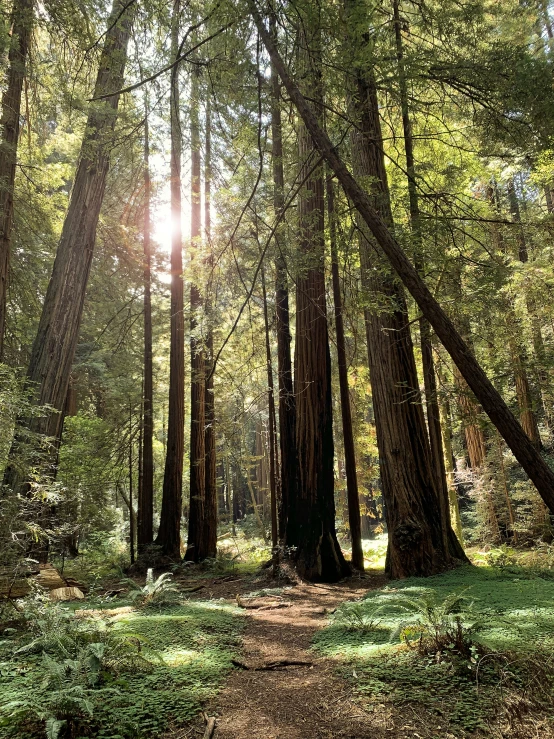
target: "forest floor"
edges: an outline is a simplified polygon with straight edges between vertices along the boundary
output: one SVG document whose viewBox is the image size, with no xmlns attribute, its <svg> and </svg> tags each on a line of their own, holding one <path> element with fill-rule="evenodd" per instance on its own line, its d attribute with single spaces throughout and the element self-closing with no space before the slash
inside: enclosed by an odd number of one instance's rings
<svg viewBox="0 0 554 739">
<path fill-rule="evenodd" d="M 315 585 L 302 582 L 276 589 L 267 575 L 252 579 L 247 577 L 207 584 L 210 597 L 230 599 L 245 608 L 246 622 L 242 637 L 242 650 L 219 693 L 205 705 L 205 715 L 217 718 L 214 739 L 460 739 L 465 737 L 505 739 L 546 739 L 554 736 L 552 710 L 533 701 L 532 672 L 552 669 L 551 659 L 539 654 L 537 661 L 527 664 L 529 641 L 552 640 L 554 582 L 527 570 L 507 570 L 475 566 L 428 579 L 388 585 L 382 573 L 350 578 L 334 585 Z M 488 620 L 483 633 L 497 651 L 498 659 L 491 659 L 493 652 L 476 654 L 476 660 L 484 659 L 480 675 L 475 681 L 475 666 L 447 654 L 422 656 L 393 640 L 394 644 L 387 644 L 398 615 L 398 598 L 414 597 L 438 612 L 451 593 L 471 593 Z M 166 735 L 172 739 L 201 736 L 200 724 Z M 530 631 L 521 647 L 522 627 Z"/>
<path fill-rule="evenodd" d="M 80 562 L 68 573 L 89 587 L 85 600 L 56 604 L 35 590 L 23 601 L 25 621 L 6 625 L 0 647 L 0 739 L 43 738 L 45 722 L 52 721 L 63 729 L 48 736 L 93 736 L 99 739 L 201 739 L 208 716 L 217 721 L 213 739 L 536 739 L 554 739 L 554 559 L 538 552 L 525 561 L 472 557 L 481 566 L 463 567 L 434 577 L 391 582 L 382 575 L 382 547 L 379 543 L 367 562 L 368 571 L 333 585 L 305 583 L 285 567 L 279 580 L 259 565 L 267 558 L 267 550 L 244 551 L 242 560 L 233 555 L 199 565 L 175 567 L 166 599 L 149 602 L 131 597 L 144 587 L 144 575 L 123 579 L 114 570 L 95 585 Z M 458 650 L 452 642 L 458 623 L 462 623 L 467 649 Z M 43 590 L 58 584 L 55 570 L 40 574 Z M 443 642 L 438 648 L 424 646 L 436 630 Z M 104 659 L 102 673 L 93 665 L 98 654 Z"/>
<path fill-rule="evenodd" d="M 311 585 L 302 583 L 282 593 L 283 607 L 268 607 L 248 610 L 241 661 L 248 669 L 240 668 L 232 672 L 224 688 L 206 712 L 219 716 L 215 736 L 219 739 L 251 739 L 258 736 L 267 739 L 300 739 L 357 738 L 391 736 L 386 731 L 391 725 L 376 726 L 363 709 L 352 702 L 350 686 L 335 674 L 333 661 L 313 652 L 311 645 L 315 632 L 324 626 L 328 614 L 344 601 L 360 598 L 372 587 L 378 587 L 383 578 L 375 577 L 347 581 L 333 586 Z M 278 666 L 287 662 L 305 663 Z"/>
</svg>

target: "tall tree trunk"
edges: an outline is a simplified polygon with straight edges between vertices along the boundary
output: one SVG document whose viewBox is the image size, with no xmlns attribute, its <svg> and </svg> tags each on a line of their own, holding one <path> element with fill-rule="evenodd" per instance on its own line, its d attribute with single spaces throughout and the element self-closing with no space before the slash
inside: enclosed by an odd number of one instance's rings
<svg viewBox="0 0 554 739">
<path fill-rule="evenodd" d="M 273 374 L 271 351 L 266 287 L 264 270 L 262 266 L 262 284 L 265 338 L 266 359 L 268 388 L 268 421 L 269 455 L 270 468 L 269 473 L 270 502 L 271 520 L 272 544 L 274 560 L 274 564 L 277 564 L 278 531 L 277 506 L 276 463 L 275 415 L 274 389 Z"/>
<path fill-rule="evenodd" d="M 52 409 L 32 418 L 20 419 L 19 426 L 52 438 L 55 442 L 45 454 L 40 451 L 40 441 L 32 452 L 37 455 L 34 463 L 40 464 L 48 474 L 56 474 L 57 449 L 63 426 L 63 413 L 79 331 L 95 242 L 97 225 L 104 194 L 120 94 L 116 93 L 105 99 L 91 103 L 77 170 L 36 337 L 33 344 L 27 376 L 34 403 L 38 406 L 48 406 Z M 109 19 L 94 92 L 95 98 L 120 89 L 123 85 L 129 35 L 136 5 L 132 5 L 126 10 L 126 0 L 115 0 Z M 5 484 L 14 489 L 26 484 L 19 467 L 10 461 L 4 479 Z M 21 433 L 17 431 L 10 459 L 18 450 Z"/>
<path fill-rule="evenodd" d="M 539 493 L 550 509 L 554 511 L 554 473 L 531 442 L 512 413 L 479 364 L 447 315 L 443 310 L 401 248 L 383 219 L 373 205 L 369 196 L 350 173 L 306 100 L 292 79 L 258 11 L 255 0 L 248 0 L 248 6 L 262 40 L 286 88 L 290 98 L 311 135 L 313 143 L 330 166 L 356 209 L 360 214 L 390 263 L 413 297 L 477 398 L 536 487 Z"/>
<path fill-rule="evenodd" d="M 458 368 L 454 366 L 454 379 L 457 390 L 459 410 L 462 428 L 464 433 L 470 466 L 478 475 L 486 463 L 486 442 L 484 428 L 480 418 L 482 414 L 480 407 L 464 378 Z M 455 297 L 455 304 L 463 306 L 463 294 L 461 265 L 456 263 L 453 270 L 452 290 Z M 466 315 L 460 311 L 457 316 L 456 323 L 459 331 L 469 349 L 473 354 L 473 348 L 469 321 Z"/>
<path fill-rule="evenodd" d="M 445 464 L 452 526 L 462 546 L 464 542 L 461 518 L 458 497 L 456 489 L 454 459 L 452 440 L 453 435 L 450 412 L 450 405 L 447 397 L 441 396 L 437 396 L 439 401 L 439 406 L 441 414 L 441 428 L 443 436 L 443 443 Z"/>
<path fill-rule="evenodd" d="M 296 290 L 296 354 L 295 358 L 296 434 L 298 461 L 298 492 L 294 507 L 290 506 L 286 542 L 296 546 L 296 561 L 300 574 L 310 580 L 331 582 L 340 579 L 349 569 L 338 543 L 335 528 L 331 370 L 326 307 L 324 258 L 324 174 L 323 166 L 308 174 L 313 165 L 314 146 L 304 122 L 300 122 L 298 133 L 300 180 L 305 183 L 299 195 L 298 207 L 299 227 L 299 266 Z M 311 100 L 315 115 L 321 118 L 322 108 L 320 29 L 317 8 L 310 8 L 305 17 L 299 45 L 299 64 L 305 91 Z"/>
<path fill-rule="evenodd" d="M 167 557 L 178 561 L 181 556 L 182 478 L 183 474 L 184 448 L 184 298 L 182 248 L 181 178 L 182 141 L 180 115 L 179 66 L 175 65 L 171 72 L 170 105 L 171 150 L 170 175 L 172 239 L 171 243 L 170 364 L 168 419 L 166 453 L 160 521 L 156 543 Z M 172 58 L 176 60 L 179 40 L 180 0 L 174 0 L 171 32 Z"/>
<path fill-rule="evenodd" d="M 11 28 L 11 40 L 8 58 L 8 67 L 6 85 L 2 98 L 2 112 L 0 122 L 0 362 L 3 356 L 6 316 L 6 311 L 13 218 L 13 198 L 20 124 L 21 98 L 29 46 L 34 22 L 34 0 L 14 0 L 10 22 Z"/>
<path fill-rule="evenodd" d="M 204 539 L 205 498 L 206 492 L 205 427 L 205 399 L 206 395 L 204 351 L 202 331 L 202 322 L 199 315 L 203 307 L 203 302 L 198 286 L 193 277 L 190 290 L 191 314 L 191 337 L 190 341 L 191 357 L 191 420 L 190 443 L 190 500 L 187 550 L 185 560 L 199 562 L 207 556 L 206 543 Z M 199 117 L 199 68 L 195 66 L 191 74 L 190 115 L 191 155 L 191 264 L 198 259 L 198 252 L 201 246 L 201 201 L 200 195 L 201 181 L 201 151 Z"/>
<path fill-rule="evenodd" d="M 279 522 L 279 533 L 281 538 L 287 542 L 287 526 L 290 506 L 295 504 L 297 485 L 297 459 L 295 435 L 296 431 L 296 402 L 294 394 L 291 354 L 291 341 L 288 284 L 286 262 L 284 256 L 284 230 L 282 226 L 276 230 L 276 258 L 275 263 L 276 285 L 276 324 L 278 361 L 279 421 L 279 437 L 281 464 Z M 271 85 L 272 93 L 271 104 L 272 154 L 274 189 L 274 206 L 276 218 L 282 214 L 284 206 L 284 178 L 281 109 L 280 81 L 273 63 L 271 69 Z M 276 37 L 275 17 L 271 15 L 272 33 Z"/>
<path fill-rule="evenodd" d="M 136 519 L 134 515 L 133 504 L 133 440 L 132 417 L 132 406 L 130 401 L 129 406 L 129 433 L 128 456 L 129 493 L 129 525 L 130 547 L 130 559 L 132 565 L 135 561 L 135 543 Z"/>
<path fill-rule="evenodd" d="M 433 352 L 431 327 L 425 317 L 421 316 L 419 320 L 422 362 L 427 418 L 431 455 L 437 489 L 439 493 L 443 527 L 450 533 L 450 505 L 449 498 L 453 492 L 448 489 L 444 456 Z M 410 218 L 414 244 L 416 269 L 424 276 L 423 253 L 421 239 L 421 220 L 415 167 L 414 148 L 404 61 L 402 30 L 399 5 L 399 0 L 393 0 L 393 9 L 396 49 L 399 77 L 399 86 L 404 138 L 408 187 Z M 456 541 L 451 539 L 451 553 L 455 556 L 459 556 L 460 552 Z"/>
<path fill-rule="evenodd" d="M 206 247 L 208 252 L 207 263 L 209 276 L 206 293 L 207 319 L 206 352 L 205 356 L 206 370 L 205 399 L 205 505 L 203 538 L 207 557 L 215 557 L 217 553 L 217 482 L 214 389 L 213 364 L 213 280 L 214 258 L 211 237 L 211 112 L 209 94 L 208 90 L 205 113 L 204 212 L 204 228 Z"/>
<path fill-rule="evenodd" d="M 545 418 L 548 425 L 552 426 L 554 420 L 551 408 L 553 403 L 552 391 L 546 367 L 546 354 L 539 317 L 534 298 L 526 294 L 526 305 L 530 323 L 533 344 L 538 371 L 537 372 Z M 516 236 L 519 261 L 525 264 L 529 261 L 529 256 L 525 234 L 521 220 L 520 209 L 513 176 L 508 182 L 508 198 L 512 219 L 516 225 Z M 531 432 L 530 438 L 538 449 L 543 448 L 535 418 L 535 429 L 530 429 L 534 419 L 527 417 L 526 422 L 528 427 L 526 433 Z M 523 418 L 520 419 L 523 426 Z"/>
<path fill-rule="evenodd" d="M 331 255 L 332 279 L 339 379 L 345 460 L 349 525 L 352 549 L 352 566 L 359 571 L 364 571 L 364 560 L 361 537 L 361 521 L 354 441 L 351 412 L 343 317 L 342 313 L 343 309 L 340 282 L 336 230 L 336 219 L 334 201 L 334 188 L 330 175 L 327 179 L 327 205 L 328 209 Z"/>
<path fill-rule="evenodd" d="M 406 302 L 403 290 L 381 256 L 368 228 L 360 217 L 360 256 L 363 287 L 379 305 L 365 310 L 365 318 L 373 404 L 389 541 L 387 568 L 392 577 L 433 574 L 451 566 L 452 558 L 449 549 L 450 529 L 437 487 L 421 402 Z M 376 87 L 371 73 L 354 63 L 354 81 L 350 99 L 351 115 L 356 122 L 356 130 L 351 136 L 353 165 L 356 176 L 372 182 L 372 200 L 390 229 L 393 225 L 385 166 Z M 363 40 L 353 23 L 352 12 L 360 10 L 356 0 L 346 0 L 345 6 L 349 17 L 349 41 L 354 54 L 359 54 L 363 47 Z"/>
<path fill-rule="evenodd" d="M 517 316 L 510 298 L 506 297 L 504 306 L 505 318 L 505 324 L 508 335 L 508 343 L 514 375 L 517 399 L 520 413 L 520 422 L 522 427 L 536 447 L 540 449 L 542 445 L 536 415 L 534 411 L 530 385 L 527 373 L 524 350 L 519 338 L 521 331 L 520 322 Z M 500 260 L 505 249 L 504 239 L 496 223 L 492 223 L 490 231 L 495 252 Z M 499 214 L 494 183 L 487 186 L 487 199 L 494 212 Z"/>
<path fill-rule="evenodd" d="M 144 185 L 145 191 L 143 245 L 144 266 L 143 271 L 144 293 L 143 303 L 144 317 L 144 354 L 143 367 L 144 377 L 143 400 L 142 455 L 142 471 L 138 502 L 137 546 L 139 555 L 145 547 L 153 542 L 153 498 L 154 494 L 153 483 L 154 474 L 153 455 L 153 365 L 152 332 L 151 281 L 151 185 L 149 163 L 149 138 L 148 107 L 146 107 L 145 116 L 144 149 Z"/>
</svg>

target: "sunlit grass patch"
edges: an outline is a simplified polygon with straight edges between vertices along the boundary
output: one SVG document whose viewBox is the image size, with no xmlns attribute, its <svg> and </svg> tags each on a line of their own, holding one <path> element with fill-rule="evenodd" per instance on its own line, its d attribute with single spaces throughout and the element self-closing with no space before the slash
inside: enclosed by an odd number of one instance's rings
<svg viewBox="0 0 554 739">
<path fill-rule="evenodd" d="M 37 610 L 37 629 L 47 631 L 38 648 L 20 651 L 30 640 L 28 633 L 15 633 L 0 644 L 0 739 L 23 739 L 44 736 L 46 726 L 61 722 L 61 729 L 69 729 L 74 736 L 94 736 L 100 739 L 137 739 L 161 735 L 168 727 L 186 724 L 198 714 L 204 702 L 214 695 L 230 670 L 244 621 L 241 610 L 223 603 L 194 601 L 165 607 L 161 610 L 145 609 L 122 613 L 118 619 L 76 619 L 69 608 L 47 602 Z M 104 659 L 96 672 L 92 673 L 87 648 L 93 656 L 106 657 L 108 647 L 95 646 L 107 631 L 115 645 L 123 640 L 128 650 L 118 657 L 117 670 L 109 669 L 110 662 Z"/>
<path fill-rule="evenodd" d="M 525 711 L 536 710 L 550 716 L 553 696 L 551 676 L 554 662 L 554 582 L 524 568 L 485 567 L 463 567 L 435 577 L 392 582 L 379 590 L 371 591 L 360 601 L 344 604 L 332 615 L 329 625 L 315 636 L 315 648 L 337 661 L 364 705 L 371 706 L 377 702 L 407 703 L 418 704 L 441 716 L 445 724 L 460 732 L 484 729 L 500 710 L 507 694 L 525 703 Z"/>
</svg>

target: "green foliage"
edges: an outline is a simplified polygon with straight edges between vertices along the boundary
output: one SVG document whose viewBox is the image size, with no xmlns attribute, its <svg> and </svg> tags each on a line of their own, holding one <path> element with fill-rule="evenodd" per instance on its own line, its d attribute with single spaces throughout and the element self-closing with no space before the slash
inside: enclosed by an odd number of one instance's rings
<svg viewBox="0 0 554 739">
<path fill-rule="evenodd" d="M 159 736 L 171 722 L 177 725 L 193 719 L 204 701 L 216 690 L 231 662 L 241 626 L 240 618 L 235 609 L 217 604 L 197 602 L 179 606 L 166 606 L 162 612 L 147 609 L 110 618 L 85 617 L 38 597 L 25 601 L 27 632 L 8 634 L 0 644 L 0 738 L 5 739 L 45 736 L 55 739 L 59 736 L 91 735 L 105 739 Z"/>
<path fill-rule="evenodd" d="M 333 617 L 333 622 L 338 628 L 342 628 L 348 631 L 367 633 L 376 631 L 380 623 L 381 606 L 377 606 L 373 609 L 369 609 L 359 602 L 342 604 L 337 610 Z"/>
<path fill-rule="evenodd" d="M 500 547 L 491 549 L 486 555 L 486 562 L 491 567 L 496 567 L 500 569 L 513 565 L 516 563 L 515 551 L 506 545 L 504 544 Z"/>
<path fill-rule="evenodd" d="M 133 602 L 137 602 L 138 607 L 160 607 L 178 604 L 181 600 L 181 596 L 177 585 L 172 581 L 173 573 L 164 572 L 158 578 L 154 579 L 152 568 L 147 570 L 145 585 L 143 587 L 137 586 L 134 580 L 130 579 L 123 581 L 133 587 L 128 597 Z"/>
<path fill-rule="evenodd" d="M 443 654 L 461 656 L 473 660 L 478 651 L 473 638 L 483 626 L 478 615 L 473 609 L 473 602 L 465 594 L 467 589 L 461 592 L 454 591 L 441 600 L 434 592 L 424 593 L 415 598 L 407 598 L 400 601 L 400 605 L 415 617 L 406 624 L 401 624 L 391 637 L 400 636 L 401 641 L 411 647 L 415 645 L 420 655 L 433 654 L 439 662 Z"/>
<path fill-rule="evenodd" d="M 554 696 L 550 666 L 554 658 L 554 583 L 539 576 L 535 570 L 523 568 L 463 567 L 435 577 L 394 582 L 379 590 L 370 592 L 363 600 L 343 605 L 332 618 L 330 624 L 315 636 L 315 649 L 340 661 L 342 673 L 353 681 L 355 691 L 366 708 L 385 701 L 417 704 L 438 714 L 452 733 L 486 729 L 490 720 L 501 710 L 506 694 L 516 704 L 545 708 Z M 357 623 L 368 624 L 371 628 L 356 628 Z"/>
</svg>

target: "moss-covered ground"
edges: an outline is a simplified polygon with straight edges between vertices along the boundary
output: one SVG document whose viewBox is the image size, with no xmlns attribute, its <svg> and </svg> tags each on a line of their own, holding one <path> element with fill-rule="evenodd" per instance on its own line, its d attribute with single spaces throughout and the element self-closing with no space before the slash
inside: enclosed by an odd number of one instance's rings
<svg viewBox="0 0 554 739">
<path fill-rule="evenodd" d="M 8 631 L 0 645 L 0 738 L 5 739 L 45 736 L 97 737 L 101 739 L 125 739 L 160 736 L 171 726 L 183 725 L 195 718 L 206 700 L 213 696 L 231 668 L 231 660 L 239 643 L 243 620 L 237 609 L 218 601 L 185 601 L 178 605 L 134 610 L 121 608 L 121 604 L 110 603 L 111 617 L 101 618 L 101 613 L 93 619 L 75 619 L 70 608 L 57 606 L 58 612 L 52 615 L 53 606 L 42 604 L 38 609 L 40 644 L 27 651 L 31 638 L 28 632 Z M 100 669 L 95 669 L 95 655 L 102 657 Z M 123 612 L 113 615 L 115 605 Z"/>
<path fill-rule="evenodd" d="M 328 626 L 315 636 L 315 649 L 338 661 L 340 671 L 352 684 L 359 701 L 370 711 L 390 702 L 396 706 L 408 704 L 436 715 L 436 736 L 444 736 L 447 729 L 456 737 L 480 730 L 487 734 L 492 722 L 511 711 L 517 714 L 536 711 L 547 721 L 554 716 L 552 669 L 554 662 L 554 578 L 552 572 L 522 567 L 476 567 L 466 566 L 435 577 L 391 582 L 354 603 L 345 603 L 333 615 Z M 427 636 L 434 631 L 433 621 L 443 630 L 455 625 L 459 619 L 470 649 L 463 656 L 447 640 L 442 650 L 421 649 L 420 638 L 423 630 Z M 444 603 L 453 603 L 458 593 L 462 601 L 445 614 Z"/>
</svg>

